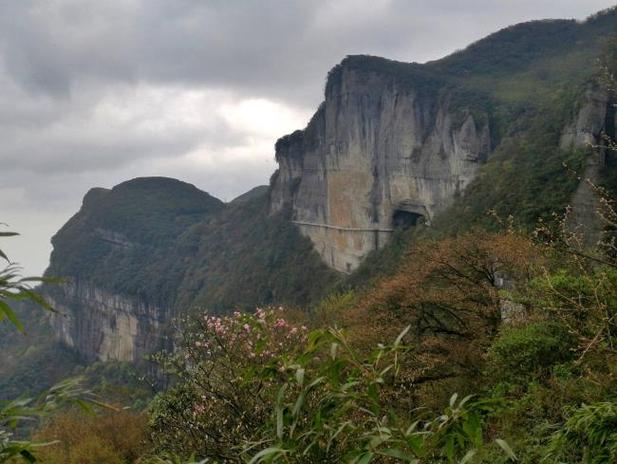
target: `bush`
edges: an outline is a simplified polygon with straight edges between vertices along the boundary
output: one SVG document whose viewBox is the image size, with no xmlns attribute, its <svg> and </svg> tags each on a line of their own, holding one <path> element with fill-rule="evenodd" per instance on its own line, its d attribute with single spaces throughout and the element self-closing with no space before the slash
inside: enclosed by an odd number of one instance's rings
<svg viewBox="0 0 617 464">
<path fill-rule="evenodd" d="M 555 459 L 564 460 L 568 462 L 580 462 L 588 464 L 599 464 L 613 462 L 617 462 L 617 402 L 599 402 L 588 405 L 583 405 L 579 408 L 571 409 L 569 417 L 561 429 L 553 435 L 546 458 L 546 462 L 551 462 Z"/>
<path fill-rule="evenodd" d="M 99 464 L 122 464 L 135 462 L 148 448 L 147 421 L 145 415 L 132 413 L 125 410 L 101 413 L 95 416 L 78 411 L 66 411 L 55 416 L 35 434 L 35 440 L 54 444 L 39 448 L 38 455 L 42 462 L 49 464 L 80 464 L 84 463 Z"/>
<path fill-rule="evenodd" d="M 488 352 L 489 362 L 489 378 L 516 383 L 526 383 L 531 379 L 547 375 L 551 367 L 559 363 L 565 362 L 571 359 L 576 345 L 576 340 L 563 325 L 553 322 L 539 322 L 520 327 L 512 327 L 504 326 L 499 334 L 492 344 Z"/>
<path fill-rule="evenodd" d="M 453 395 L 443 412 L 435 416 L 405 407 L 407 391 L 399 382 L 400 360 L 409 353 L 408 347 L 401 342 L 409 327 L 389 346 L 380 345 L 369 357 L 363 357 L 351 347 L 342 332 L 333 329 L 311 332 L 305 352 L 288 362 L 284 369 L 285 377 L 271 406 L 272 416 L 252 442 L 247 443 L 243 453 L 251 463 L 288 463 L 345 462 L 354 463 L 389 462 L 468 462 L 475 453 L 484 446 L 483 424 L 487 413 L 495 408 L 493 404 L 468 396 L 459 400 L 458 395 Z M 496 441 L 512 459 L 514 454 L 503 440 Z"/>
<path fill-rule="evenodd" d="M 190 328 L 185 328 L 181 348 L 176 355 L 160 359 L 164 366 L 174 377 L 176 384 L 156 398 L 151 409 L 150 425 L 156 452 L 170 452 L 185 456 L 195 453 L 201 457 L 235 463 L 240 445 L 251 438 L 269 417 L 269 403 L 280 377 L 280 370 L 285 360 L 302 348 L 306 334 L 306 327 L 288 322 L 283 316 L 287 314 L 275 309 L 259 310 L 254 315 L 237 312 L 230 316 L 218 317 L 205 315 Z"/>
</svg>

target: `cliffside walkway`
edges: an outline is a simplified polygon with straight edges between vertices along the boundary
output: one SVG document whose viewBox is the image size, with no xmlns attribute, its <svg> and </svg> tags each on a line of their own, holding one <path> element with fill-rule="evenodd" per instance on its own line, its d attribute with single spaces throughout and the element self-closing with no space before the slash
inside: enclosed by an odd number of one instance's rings
<svg viewBox="0 0 617 464">
<path fill-rule="evenodd" d="M 390 233 L 394 232 L 394 228 L 381 228 L 377 227 L 369 228 L 356 228 L 337 226 L 326 224 L 314 223 L 298 221 L 290 221 L 297 225 L 310 226 L 315 227 L 319 227 L 328 229 L 344 231 L 349 232 L 386 232 Z"/>
</svg>

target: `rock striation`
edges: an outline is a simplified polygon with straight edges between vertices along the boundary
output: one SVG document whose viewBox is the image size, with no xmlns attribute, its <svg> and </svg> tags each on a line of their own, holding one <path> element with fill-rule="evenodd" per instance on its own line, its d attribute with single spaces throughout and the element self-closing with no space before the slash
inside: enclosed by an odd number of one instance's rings
<svg viewBox="0 0 617 464">
<path fill-rule="evenodd" d="M 590 86 L 585 92 L 578 109 L 571 121 L 563 130 L 560 140 L 560 148 L 564 150 L 577 149 L 589 151 L 585 161 L 585 168 L 581 181 L 572 197 L 570 213 L 568 217 L 568 228 L 578 235 L 579 242 L 586 247 L 592 247 L 598 243 L 602 236 L 604 224 L 598 212 L 602 207 L 596 188 L 601 182 L 602 173 L 606 166 L 607 150 L 606 146 L 610 139 L 614 141 L 617 130 L 617 122 L 615 116 L 615 103 L 607 91 Z"/>
<path fill-rule="evenodd" d="M 51 315 L 51 321 L 58 340 L 65 345 L 77 351 L 88 361 L 103 360 L 118 360 L 136 362 L 159 348 L 160 333 L 168 318 L 167 311 L 138 298 L 125 296 L 98 288 L 90 283 L 71 281 L 62 285 L 60 292 L 48 298 L 57 312 Z"/>
</svg>

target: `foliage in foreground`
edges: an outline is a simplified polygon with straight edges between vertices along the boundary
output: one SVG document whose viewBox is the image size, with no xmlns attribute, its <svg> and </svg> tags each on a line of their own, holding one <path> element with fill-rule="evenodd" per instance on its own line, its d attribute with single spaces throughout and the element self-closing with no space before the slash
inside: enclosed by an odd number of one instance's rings
<svg viewBox="0 0 617 464">
<path fill-rule="evenodd" d="M 220 462 L 354 462 L 358 463 L 441 459 L 448 463 L 470 458 L 485 445 L 485 435 L 482 426 L 488 414 L 496 408 L 496 403 L 467 396 L 461 399 L 454 395 L 441 415 L 416 409 L 408 401 L 408 392 L 400 376 L 403 361 L 410 352 L 404 341 L 408 328 L 389 346 L 381 345 L 367 357 L 352 346 L 340 330 L 316 330 L 307 335 L 305 327 L 288 322 L 278 310 L 258 310 L 255 315 L 241 314 L 219 318 L 206 315 L 197 332 L 186 340 L 183 350 L 169 361 L 178 375 L 176 385 L 155 400 L 151 416 L 152 438 L 160 453 L 190 454 Z M 500 440 L 498 444 L 511 453 L 506 443 Z"/>
<path fill-rule="evenodd" d="M 90 404 L 83 400 L 90 395 L 80 385 L 81 378 L 73 378 L 62 382 L 41 393 L 35 398 L 22 397 L 11 401 L 7 400 L 0 401 L 0 463 L 8 462 L 17 459 L 32 463 L 37 461 L 36 450 L 47 445 L 43 442 L 15 439 L 15 432 L 26 423 L 39 421 L 54 411 L 69 404 L 75 404 L 87 410 L 91 410 Z M 0 259 L 6 261 L 6 266 L 0 272 L 0 325 L 7 322 L 22 333 L 24 328 L 13 307 L 17 302 L 30 301 L 47 310 L 52 310 L 51 306 L 31 287 L 32 283 L 50 280 L 36 277 L 32 278 L 22 278 L 19 273 L 19 267 L 11 262 L 5 253 L 0 250 Z M 0 232 L 0 237 L 11 237 L 18 234 L 12 232 Z"/>
<path fill-rule="evenodd" d="M 280 462 L 306 463 L 319 462 L 341 462 L 360 463 L 397 461 L 410 462 L 425 460 L 450 462 L 469 461 L 484 444 L 483 423 L 488 413 L 495 409 L 495 404 L 468 396 L 459 400 L 458 395 L 453 395 L 443 413 L 436 416 L 425 411 L 399 409 L 404 390 L 398 381 L 401 360 L 408 350 L 402 342 L 408 328 L 389 346 L 379 346 L 367 359 L 363 359 L 339 330 L 316 331 L 311 334 L 306 351 L 291 363 L 282 367 L 287 377 L 278 389 L 274 406 L 274 413 L 258 436 L 258 441 L 244 445 L 243 453 L 251 463 Z M 499 439 L 498 444 L 511 453 L 506 443 Z"/>
<path fill-rule="evenodd" d="M 143 414 L 138 414 L 125 410 L 109 410 L 97 415 L 87 414 L 82 411 L 72 409 L 56 415 L 46 422 L 36 433 L 34 437 L 36 442 L 49 443 L 49 445 L 39 448 L 37 455 L 41 462 L 48 463 L 78 464 L 91 463 L 120 464 L 134 462 L 141 456 L 147 453 L 149 446 L 147 438 L 147 421 Z"/>
<path fill-rule="evenodd" d="M 267 419 L 271 412 L 269 401 L 283 375 L 279 368 L 284 360 L 293 358 L 303 346 L 307 330 L 303 325 L 290 323 L 282 317 L 282 311 L 273 309 L 263 310 L 259 309 L 255 315 L 236 313 L 230 316 L 218 317 L 206 315 L 196 322 L 192 330 L 184 330 L 183 350 L 163 360 L 166 367 L 178 380 L 174 386 L 156 398 L 151 407 L 152 439 L 158 452 L 196 453 L 200 456 L 232 461 L 238 454 L 238 449 L 246 440 L 250 440 Z"/>
<path fill-rule="evenodd" d="M 557 241 L 541 231 L 542 242 L 511 229 L 497 234 L 477 230 L 459 237 L 421 243 L 411 249 L 403 266 L 365 295 L 346 293 L 328 299 L 315 311 L 316 325 L 326 324 L 332 328 L 306 331 L 280 310 L 208 319 L 193 329 L 177 359 L 183 360 L 176 385 L 157 399 L 150 422 L 159 451 L 191 454 L 217 462 L 384 462 L 444 463 L 449 462 L 503 463 L 510 462 L 613 462 L 615 455 L 615 419 L 617 364 L 615 317 L 617 294 L 617 266 L 611 258 L 585 254 L 565 231 Z M 393 331 L 408 327 L 394 343 L 380 344 L 397 336 Z M 226 436 L 224 452 L 212 445 Z M 292 331 L 300 338 L 289 338 Z"/>
</svg>

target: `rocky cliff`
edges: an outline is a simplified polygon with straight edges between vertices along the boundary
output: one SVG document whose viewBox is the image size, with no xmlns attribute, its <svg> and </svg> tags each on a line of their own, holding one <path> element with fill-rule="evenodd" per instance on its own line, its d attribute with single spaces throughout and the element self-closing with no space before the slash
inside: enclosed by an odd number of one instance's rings
<svg viewBox="0 0 617 464">
<path fill-rule="evenodd" d="M 422 222 L 429 223 L 436 213 L 445 209 L 451 202 L 473 179 L 478 168 L 491 152 L 491 138 L 487 115 L 453 108 L 447 91 L 427 95 L 414 88 L 404 85 L 393 75 L 372 70 L 365 71 L 353 61 L 372 59 L 364 57 L 350 57 L 331 72 L 326 87 L 325 100 L 305 130 L 296 132 L 279 140 L 276 145 L 276 158 L 280 167 L 272 182 L 271 207 L 273 213 L 290 208 L 292 221 L 309 237 L 324 260 L 332 267 L 343 272 L 353 271 L 368 253 L 384 245 L 395 228 Z"/>
<path fill-rule="evenodd" d="M 89 360 L 102 359 L 138 360 L 157 346 L 161 326 L 170 318 L 170 304 L 173 300 L 172 288 L 178 285 L 179 274 L 162 262 L 181 233 L 193 224 L 221 211 L 223 203 L 189 184 L 166 178 L 142 178 L 123 183 L 111 189 L 94 188 L 85 195 L 81 210 L 51 239 L 54 247 L 47 275 L 64 277 L 65 281 L 60 285 L 48 286 L 45 292 L 58 312 L 52 317 L 52 325 L 59 339 Z"/>
<path fill-rule="evenodd" d="M 152 305 L 138 297 L 125 296 L 98 288 L 91 283 L 72 280 L 62 285 L 57 293 L 48 299 L 57 312 L 51 316 L 51 322 L 58 340 L 66 346 L 73 349 L 89 360 L 104 360 L 139 361 L 160 347 L 160 335 L 168 320 L 169 315 L 166 309 Z"/>
<path fill-rule="evenodd" d="M 569 152 L 585 146 L 606 123 L 606 98 L 594 92 L 581 97 L 580 90 L 586 86 L 596 71 L 592 66 L 601 48 L 601 37 L 616 23 L 615 10 L 581 23 L 570 21 L 536 21 L 507 28 L 441 60 L 425 64 L 401 63 L 370 56 L 349 56 L 330 72 L 325 89 L 325 99 L 305 129 L 281 138 L 276 145 L 276 159 L 280 167 L 272 178 L 271 213 L 284 211 L 304 235 L 309 237 L 324 261 L 334 269 L 346 273 L 354 271 L 369 253 L 384 246 L 397 228 L 431 223 L 437 214 L 445 211 L 475 179 L 481 167 L 501 144 L 517 140 L 531 146 L 543 133 L 559 135 L 542 140 L 543 150 Z M 577 113 L 569 119 L 564 117 L 569 112 Z"/>
<path fill-rule="evenodd" d="M 580 182 L 572 198 L 571 205 L 571 211 L 568 218 L 568 226 L 573 232 L 577 233 L 582 244 L 588 247 L 596 245 L 601 238 L 604 225 L 601 216 L 597 213 L 602 207 L 596 188 L 602 184 L 603 174 L 606 170 L 607 158 L 610 154 L 606 146 L 614 140 L 617 129 L 617 122 L 615 116 L 615 99 L 608 91 L 595 87 L 591 87 L 586 91 L 581 99 L 579 108 L 572 118 L 570 123 L 565 127 L 560 139 L 560 145 L 561 149 L 596 147 L 589 151 L 589 155 L 586 159 Z"/>
<path fill-rule="evenodd" d="M 222 312 L 237 308 L 251 309 L 257 305 L 280 304 L 299 305 L 319 298 L 336 280 L 334 273 L 323 264 L 306 238 L 301 237 L 292 224 L 281 217 L 267 215 L 267 188 L 259 187 L 226 204 L 189 184 L 168 178 L 140 178 L 123 183 L 111 189 L 94 188 L 86 194 L 81 210 L 52 238 L 54 247 L 47 275 L 65 278 L 63 284 L 46 286 L 44 292 L 58 312 L 50 318 L 58 340 L 89 360 L 110 360 L 136 361 L 160 348 L 166 328 L 175 317 L 196 310 Z"/>
</svg>

